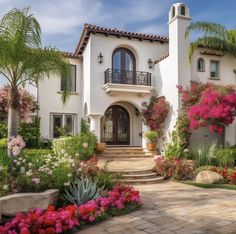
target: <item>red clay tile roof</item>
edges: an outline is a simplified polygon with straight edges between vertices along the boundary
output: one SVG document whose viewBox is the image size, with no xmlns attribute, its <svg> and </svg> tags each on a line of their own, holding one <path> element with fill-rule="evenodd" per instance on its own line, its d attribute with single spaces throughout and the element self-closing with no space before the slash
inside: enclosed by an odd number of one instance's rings
<svg viewBox="0 0 236 234">
<path fill-rule="evenodd" d="M 169 56 L 169 52 L 165 54 L 158 58 L 154 63 L 155 64 L 159 63 L 160 62 Z"/>
<path fill-rule="evenodd" d="M 88 24 L 84 24 L 84 26 L 80 39 L 76 48 L 75 53 L 77 56 L 82 54 L 85 47 L 86 47 L 90 34 L 91 33 L 98 33 L 103 34 L 109 36 L 109 35 L 113 35 L 119 37 L 128 37 L 129 39 L 136 38 L 134 39 L 144 40 L 148 40 L 154 42 L 168 43 L 169 41 L 168 37 L 164 36 L 148 34 L 131 32 L 126 31 L 117 29 L 118 28 L 110 28 L 102 27 L 94 25 Z"/>
<path fill-rule="evenodd" d="M 76 58 L 74 59 L 78 58 L 77 59 L 81 57 L 79 56 L 74 53 L 61 51 L 61 54 L 66 57 L 69 58 Z"/>
</svg>

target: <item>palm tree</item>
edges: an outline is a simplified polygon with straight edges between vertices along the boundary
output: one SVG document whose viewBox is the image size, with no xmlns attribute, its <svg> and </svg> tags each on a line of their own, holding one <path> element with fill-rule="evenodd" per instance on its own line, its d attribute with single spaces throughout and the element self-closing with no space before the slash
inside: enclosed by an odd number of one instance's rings
<svg viewBox="0 0 236 234">
<path fill-rule="evenodd" d="M 227 30 L 226 27 L 220 24 L 207 22 L 198 22 L 194 23 L 191 23 L 186 32 L 187 37 L 189 33 L 193 31 L 198 32 L 203 32 L 203 36 L 199 38 L 190 45 L 189 52 L 189 58 L 191 62 L 191 60 L 194 50 L 198 47 L 205 47 L 209 49 L 216 50 L 221 52 L 224 54 L 229 54 L 235 57 L 236 57 L 236 30 Z"/>
<path fill-rule="evenodd" d="M 17 9 L 10 10 L 0 21 L 0 73 L 7 80 L 10 87 L 8 109 L 8 139 L 18 134 L 19 110 L 19 92 L 18 88 L 27 82 L 32 81 L 37 82 L 39 79 L 52 74 L 65 77 L 69 77 L 70 73 L 68 63 L 59 52 L 55 48 L 49 47 L 41 48 L 41 29 L 39 24 L 34 15 L 29 13 L 29 8 L 25 8 L 21 10 Z M 64 103 L 68 95 L 67 90 L 62 97 Z"/>
</svg>

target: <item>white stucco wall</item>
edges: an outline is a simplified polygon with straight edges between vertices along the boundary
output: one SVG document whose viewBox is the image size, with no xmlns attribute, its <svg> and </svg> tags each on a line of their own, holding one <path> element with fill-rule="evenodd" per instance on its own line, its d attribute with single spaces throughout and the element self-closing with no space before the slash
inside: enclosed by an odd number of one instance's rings
<svg viewBox="0 0 236 234">
<path fill-rule="evenodd" d="M 71 94 L 68 100 L 64 106 L 61 100 L 60 85 L 60 78 L 55 76 L 50 76 L 50 78 L 45 78 L 39 82 L 38 87 L 38 100 L 40 108 L 39 113 L 40 118 L 41 116 L 40 127 L 41 135 L 45 138 L 51 138 L 51 124 L 50 115 L 54 113 L 63 114 L 76 114 L 75 127 L 75 132 L 79 132 L 79 124 L 81 117 L 81 89 L 82 91 L 81 82 L 81 64 L 80 60 L 76 59 L 69 59 L 70 64 L 76 65 L 76 93 Z"/>
</svg>

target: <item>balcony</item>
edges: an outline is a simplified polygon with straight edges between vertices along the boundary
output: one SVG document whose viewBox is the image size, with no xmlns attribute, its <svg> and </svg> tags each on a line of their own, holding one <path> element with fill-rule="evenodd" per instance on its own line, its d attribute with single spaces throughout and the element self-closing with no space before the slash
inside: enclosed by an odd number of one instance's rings
<svg viewBox="0 0 236 234">
<path fill-rule="evenodd" d="M 105 83 L 103 87 L 108 94 L 112 96 L 113 95 L 120 93 L 134 93 L 138 95 L 140 97 L 150 94 L 153 89 L 151 85 L 151 73 L 147 72 L 139 71 L 133 72 L 133 71 L 114 69 L 108 69 L 104 72 L 105 76 Z"/>
</svg>

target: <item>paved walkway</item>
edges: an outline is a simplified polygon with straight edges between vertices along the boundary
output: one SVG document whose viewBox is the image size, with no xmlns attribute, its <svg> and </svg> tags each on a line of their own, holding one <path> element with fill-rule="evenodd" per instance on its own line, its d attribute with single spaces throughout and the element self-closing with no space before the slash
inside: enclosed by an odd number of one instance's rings
<svg viewBox="0 0 236 234">
<path fill-rule="evenodd" d="M 193 233 L 198 234 L 219 234 L 236 233 L 236 191 L 225 190 L 221 189 L 203 189 L 196 187 L 174 182 L 166 182 L 161 184 L 149 185 L 140 185 L 135 187 L 141 191 L 144 206 L 139 210 L 124 216 L 111 218 L 97 225 L 92 226 L 79 232 L 82 234 L 122 234 L 139 234 L 156 233 L 171 234 L 175 233 L 180 234 L 189 234 Z"/>
</svg>

